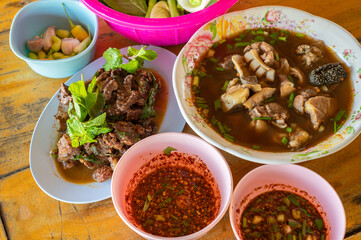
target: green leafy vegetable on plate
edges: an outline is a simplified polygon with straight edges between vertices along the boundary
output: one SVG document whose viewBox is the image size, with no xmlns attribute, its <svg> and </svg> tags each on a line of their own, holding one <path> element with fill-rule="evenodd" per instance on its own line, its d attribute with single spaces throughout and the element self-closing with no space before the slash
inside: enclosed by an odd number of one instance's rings
<svg viewBox="0 0 361 240">
<path fill-rule="evenodd" d="M 97 90 L 93 92 L 96 82 L 96 78 L 93 78 L 92 82 L 88 85 L 88 90 L 86 90 L 84 81 L 83 80 L 70 84 L 68 90 L 72 93 L 73 101 L 69 103 L 68 113 L 69 117 L 67 121 L 67 133 L 71 139 L 73 147 L 77 147 L 84 144 L 88 142 L 97 142 L 94 138 L 98 135 L 102 133 L 109 133 L 112 129 L 107 126 L 106 120 L 106 113 L 102 113 L 102 110 L 105 104 L 105 99 L 103 95 Z M 89 119 L 86 121 L 84 120 Z"/>
<path fill-rule="evenodd" d="M 106 63 L 103 67 L 106 71 L 113 69 L 121 68 L 126 70 L 127 72 L 131 73 L 135 73 L 135 71 L 143 66 L 145 60 L 149 61 L 154 60 L 157 58 L 157 53 L 153 50 L 145 50 L 146 47 L 142 47 L 140 50 L 130 47 L 128 47 L 127 56 L 121 54 L 120 50 L 115 48 L 108 48 L 103 54 L 104 59 L 105 57 Z M 123 57 L 129 60 L 129 62 L 127 63 L 123 63 Z"/>
</svg>

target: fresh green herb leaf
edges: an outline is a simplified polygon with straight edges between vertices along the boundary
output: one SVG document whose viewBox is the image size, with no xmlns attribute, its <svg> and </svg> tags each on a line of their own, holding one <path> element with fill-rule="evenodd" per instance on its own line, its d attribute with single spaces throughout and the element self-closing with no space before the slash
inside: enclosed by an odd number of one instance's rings
<svg viewBox="0 0 361 240">
<path fill-rule="evenodd" d="M 98 77 L 94 76 L 91 82 L 88 86 L 87 92 L 88 94 L 92 93 L 96 84 L 96 78 Z"/>
<path fill-rule="evenodd" d="M 129 72 L 130 73 L 135 73 L 137 69 L 143 66 L 144 60 L 150 61 L 156 59 L 157 55 L 155 51 L 153 50 L 145 50 L 146 47 L 142 47 L 140 50 L 130 47 L 128 47 L 127 56 L 122 55 L 119 49 L 113 48 L 108 48 L 103 54 L 104 59 L 105 57 L 106 62 L 103 66 L 103 68 L 107 71 L 111 70 L 112 69 L 122 68 Z M 127 63 L 123 63 L 123 57 L 129 60 L 129 62 Z"/>
<path fill-rule="evenodd" d="M 121 68 L 125 70 L 130 73 L 134 74 L 135 73 L 137 69 L 141 67 L 139 63 L 140 62 L 135 59 L 131 59 L 128 63 L 124 63 L 119 66 L 119 68 Z"/>
<path fill-rule="evenodd" d="M 120 51 L 119 49 L 113 48 L 108 48 L 103 54 L 103 56 L 106 61 L 106 62 L 103 66 L 104 70 L 106 71 L 110 71 L 111 69 L 115 69 L 120 68 L 121 65 L 123 61 L 123 56 Z"/>
<path fill-rule="evenodd" d="M 170 155 L 172 151 L 177 151 L 177 149 L 173 148 L 169 146 L 167 148 L 162 151 L 168 156 Z"/>
</svg>

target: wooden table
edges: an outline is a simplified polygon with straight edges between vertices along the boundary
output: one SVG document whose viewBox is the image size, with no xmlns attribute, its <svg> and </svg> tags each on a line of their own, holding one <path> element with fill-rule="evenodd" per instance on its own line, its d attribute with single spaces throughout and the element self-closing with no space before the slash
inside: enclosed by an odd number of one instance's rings
<svg viewBox="0 0 361 240">
<path fill-rule="evenodd" d="M 31 0 L 1 0 L 0 5 L 0 74 L 0 240 L 11 239 L 142 239 L 138 235 L 125 225 L 117 214 L 110 199 L 95 203 L 78 205 L 65 203 L 53 199 L 44 193 L 36 184 L 29 169 L 29 147 L 33 130 L 38 118 L 48 101 L 66 79 L 48 79 L 33 72 L 26 64 L 12 53 L 8 44 L 9 31 L 13 17 L 20 8 L 27 4 Z M 344 149 L 328 157 L 300 164 L 316 172 L 326 179 L 335 189 L 339 195 L 345 207 L 347 222 L 345 239 L 352 240 L 361 239 L 361 135 Z M 337 23 L 352 33 L 361 42 L 361 0 L 331 0 L 327 1 L 317 0 L 262 0 L 243 0 L 229 10 L 234 11 L 262 5 L 282 5 L 294 7 L 328 19 Z M 100 57 L 104 51 L 109 47 L 121 48 L 135 43 L 112 31 L 104 21 L 100 19 L 100 32 L 97 47 L 96 58 Z M 248 172 L 259 165 L 235 157 L 227 153 L 222 152 L 229 163 L 236 183 Z M 203 239 L 235 239 L 232 232 L 227 213 L 224 217 Z M 184 45 L 165 47 L 177 54 Z M 187 124 L 183 132 L 195 134 Z"/>
</svg>

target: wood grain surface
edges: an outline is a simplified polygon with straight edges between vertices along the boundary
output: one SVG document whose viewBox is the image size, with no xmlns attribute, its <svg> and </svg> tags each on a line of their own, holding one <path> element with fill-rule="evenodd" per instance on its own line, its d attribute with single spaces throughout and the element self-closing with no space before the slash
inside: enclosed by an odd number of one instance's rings
<svg viewBox="0 0 361 240">
<path fill-rule="evenodd" d="M 59 202 L 45 194 L 36 184 L 29 169 L 29 149 L 32 133 L 38 118 L 47 103 L 65 79 L 48 79 L 33 72 L 26 64 L 11 52 L 8 41 L 11 22 L 17 11 L 31 1 L 3 0 L 0 3 L 0 60 L 0 240 L 13 239 L 139 239 L 142 238 L 125 225 L 117 214 L 110 199 L 95 203 L 78 205 Z M 326 179 L 335 189 L 344 204 L 347 220 L 345 240 L 361 240 L 361 137 L 359 137 L 346 148 L 330 156 L 300 164 L 316 172 Z M 327 1 L 317 0 L 262 0 L 244 0 L 237 3 L 229 11 L 234 11 L 262 5 L 280 5 L 294 7 L 328 19 L 337 23 L 353 34 L 361 42 L 361 0 L 331 0 Z M 138 43 L 131 41 L 112 31 L 104 21 L 100 19 L 100 33 L 98 39 L 96 58 L 100 57 L 109 46 L 119 48 Z M 235 157 L 222 151 L 231 168 L 235 184 L 248 172 L 259 165 Z M 231 229 L 227 213 L 221 221 L 206 235 L 201 239 L 235 239 Z M 165 47 L 176 54 L 184 45 Z M 187 124 L 183 132 L 195 134 Z"/>
</svg>

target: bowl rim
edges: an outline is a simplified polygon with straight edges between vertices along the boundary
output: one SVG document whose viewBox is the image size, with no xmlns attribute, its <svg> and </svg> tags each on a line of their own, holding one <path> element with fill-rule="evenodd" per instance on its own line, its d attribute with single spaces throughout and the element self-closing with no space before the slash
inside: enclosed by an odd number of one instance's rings
<svg viewBox="0 0 361 240">
<path fill-rule="evenodd" d="M 132 27 L 145 27 L 148 29 L 158 29 L 162 26 L 162 30 L 174 29 L 176 24 L 179 27 L 184 25 L 195 24 L 194 20 L 201 22 L 207 21 L 211 19 L 205 12 L 215 11 L 220 8 L 229 10 L 228 9 L 238 2 L 238 0 L 219 0 L 204 10 L 176 17 L 168 18 L 148 18 L 129 15 L 119 12 L 109 7 L 97 0 L 80 0 L 84 5 L 100 17 L 107 21 L 118 24 L 124 24 L 128 25 Z"/>
<path fill-rule="evenodd" d="M 334 26 L 339 29 L 357 44 L 357 45 L 361 51 L 361 44 L 353 35 L 340 25 L 327 19 L 293 7 L 277 5 L 264 5 L 227 13 L 217 17 L 207 22 L 198 29 L 184 46 L 179 53 L 173 68 L 173 85 L 179 108 L 188 125 L 202 138 L 218 148 L 219 148 L 233 155 L 246 160 L 258 163 L 265 164 L 277 165 L 293 163 L 298 163 L 313 160 L 330 155 L 344 148 L 360 135 L 361 131 L 361 126 L 357 129 L 354 134 L 344 141 L 342 145 L 339 144 L 333 147 L 327 153 L 314 156 L 310 159 L 305 159 L 294 161 L 292 161 L 292 157 L 290 154 L 302 153 L 302 151 L 292 152 L 293 151 L 281 152 L 270 152 L 258 151 L 263 153 L 267 153 L 267 157 L 253 156 L 245 152 L 234 150 L 228 146 L 236 144 L 231 143 L 224 145 L 209 137 L 194 124 L 190 118 L 189 114 L 186 113 L 185 108 L 186 103 L 182 99 L 182 94 L 177 86 L 177 78 L 184 78 L 182 77 L 177 77 L 176 73 L 178 66 L 182 66 L 182 60 L 181 58 L 184 54 L 186 47 L 202 30 L 209 23 L 217 19 L 236 14 L 244 14 L 246 12 L 250 12 L 260 10 L 268 10 L 274 8 L 282 10 L 294 11 L 309 17 L 312 18 L 318 19 Z M 253 149 L 240 145 L 237 145 L 245 149 L 245 151 L 252 151 Z M 285 163 L 284 160 L 276 160 L 280 157 L 289 159 L 289 162 Z M 353 105 L 355 101 L 355 97 L 353 97 Z M 355 82 L 351 79 L 353 86 Z M 306 150 L 312 147 L 312 146 L 306 149 Z"/>
<path fill-rule="evenodd" d="M 236 207 L 235 204 L 235 195 L 239 192 L 241 188 L 245 183 L 247 179 L 253 175 L 261 174 L 258 172 L 271 171 L 275 169 L 292 168 L 288 171 L 299 171 L 307 173 L 308 175 L 312 175 L 317 178 L 319 182 L 315 185 L 321 185 L 328 188 L 328 191 L 333 195 L 334 199 L 337 203 L 335 204 L 340 205 L 335 209 L 341 214 L 340 225 L 342 228 L 342 236 L 344 236 L 346 231 L 346 215 L 344 207 L 341 199 L 335 190 L 329 182 L 325 180 L 322 176 L 315 172 L 305 167 L 295 164 L 285 164 L 280 166 L 272 165 L 264 165 L 257 167 L 246 174 L 239 181 L 234 189 L 232 196 L 231 202 L 229 208 L 229 220 L 231 224 L 232 230 L 237 239 L 241 240 L 237 233 L 237 229 L 238 229 L 233 220 L 236 211 L 240 206 Z"/>
<path fill-rule="evenodd" d="M 230 168 L 228 163 L 223 155 L 218 149 L 201 138 L 197 136 L 188 133 L 166 132 L 153 135 L 143 139 L 132 146 L 123 155 L 119 161 L 114 171 L 113 176 L 111 182 L 111 191 L 112 201 L 115 209 L 118 214 L 125 224 L 135 232 L 143 237 L 147 239 L 153 239 L 168 240 L 173 239 L 184 240 L 197 238 L 201 236 L 209 231 L 223 218 L 225 214 L 228 210 L 231 203 L 231 199 L 233 194 L 233 187 L 234 189 L 232 172 Z M 119 177 L 117 173 L 121 167 L 120 166 L 123 159 L 132 151 L 136 151 L 139 145 L 143 144 L 150 141 L 154 138 L 162 137 L 164 136 L 168 136 L 168 139 L 179 138 L 192 138 L 200 143 L 216 152 L 218 154 L 217 161 L 221 161 L 222 160 L 226 170 L 223 175 L 228 178 L 230 184 L 229 188 L 229 194 L 224 196 L 225 198 L 225 204 L 223 208 L 221 208 L 215 219 L 208 225 L 202 229 L 194 233 L 185 236 L 177 237 L 163 237 L 154 235 L 146 232 L 138 228 L 128 220 L 123 213 L 120 208 L 119 198 L 114 195 L 116 186 L 115 183 Z"/>
<path fill-rule="evenodd" d="M 53 3 L 59 3 L 59 0 L 37 0 L 39 1 L 32 2 L 26 5 L 19 10 L 14 17 L 11 24 L 9 36 L 9 44 L 11 49 L 16 56 L 25 61 L 31 63 L 51 64 L 54 63 L 65 63 L 80 58 L 88 53 L 96 44 L 99 32 L 99 21 L 96 14 L 95 14 L 78 1 L 76 0 L 62 0 L 63 3 L 73 3 L 78 5 L 78 7 L 84 8 L 93 19 L 94 23 L 94 31 L 91 41 L 90 45 L 83 51 L 81 53 L 71 57 L 62 59 L 51 60 L 33 59 L 29 58 L 18 51 L 16 47 L 15 48 L 13 44 L 14 40 L 14 31 L 15 31 L 13 27 L 15 23 L 17 23 L 19 17 L 24 10 L 30 9 L 35 6 L 38 5 Z"/>
</svg>

